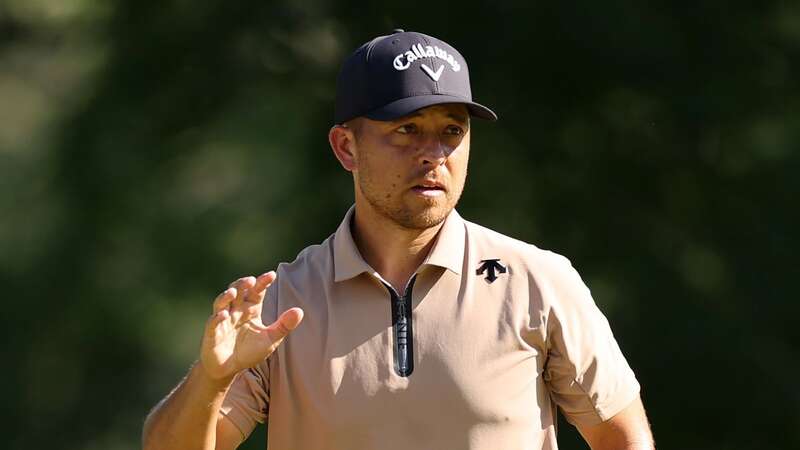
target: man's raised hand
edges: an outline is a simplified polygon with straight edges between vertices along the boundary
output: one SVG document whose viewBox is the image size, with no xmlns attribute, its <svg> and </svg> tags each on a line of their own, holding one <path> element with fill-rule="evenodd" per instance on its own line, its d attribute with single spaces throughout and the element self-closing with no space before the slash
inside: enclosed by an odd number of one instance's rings
<svg viewBox="0 0 800 450">
<path fill-rule="evenodd" d="M 286 311 L 272 324 L 265 326 L 261 319 L 262 305 L 266 289 L 276 278 L 275 272 L 271 271 L 256 278 L 251 276 L 242 278 L 235 281 L 214 300 L 212 316 L 207 321 L 201 347 L 200 363 L 205 372 L 212 380 L 226 384 L 240 371 L 255 366 L 269 356 L 292 330 L 298 326 L 303 316 L 303 311 L 299 308 L 292 308 Z"/>
</svg>

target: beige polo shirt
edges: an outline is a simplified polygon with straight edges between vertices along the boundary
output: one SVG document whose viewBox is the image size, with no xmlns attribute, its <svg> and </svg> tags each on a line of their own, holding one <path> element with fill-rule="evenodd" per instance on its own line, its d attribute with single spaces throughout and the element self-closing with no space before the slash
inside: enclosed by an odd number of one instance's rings
<svg viewBox="0 0 800 450">
<path fill-rule="evenodd" d="M 394 292 L 361 257 L 350 233 L 352 207 L 335 233 L 321 244 L 305 248 L 292 263 L 279 265 L 277 280 L 268 289 L 262 320 L 268 324 L 289 307 L 303 307 L 305 319 L 269 359 L 238 376 L 225 399 L 222 411 L 247 437 L 258 422 L 268 421 L 268 447 L 272 449 L 335 450 L 382 449 L 471 449 L 475 450 L 556 449 L 556 406 L 575 424 L 596 424 L 613 416 L 637 397 L 640 388 L 613 336 L 607 321 L 595 305 L 586 286 L 566 258 L 464 220 L 454 211 L 448 216 L 431 251 L 404 292 Z"/>
</svg>

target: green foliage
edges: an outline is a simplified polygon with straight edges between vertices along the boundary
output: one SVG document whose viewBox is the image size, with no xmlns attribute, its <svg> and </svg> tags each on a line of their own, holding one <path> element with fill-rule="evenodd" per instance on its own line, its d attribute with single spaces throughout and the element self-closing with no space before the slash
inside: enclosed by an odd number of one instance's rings
<svg viewBox="0 0 800 450">
<path fill-rule="evenodd" d="M 796 75 L 800 58 L 800 7 L 790 2 L 589 2 L 542 4 L 518 1 L 423 4 L 305 1 L 85 1 L 6 0 L 0 7 L 0 270 L 5 310 L 0 319 L 5 335 L 0 414 L 9 432 L 5 449 L 134 449 L 145 414 L 183 375 L 195 356 L 211 299 L 236 276 L 265 271 L 332 233 L 352 200 L 350 181 L 326 145 L 339 60 L 363 41 L 396 27 L 431 33 L 454 44 L 469 59 L 475 99 L 494 108 L 502 118 L 497 124 L 474 123 L 471 174 L 460 209 L 464 217 L 568 256 L 587 281 L 639 377 L 657 440 L 663 449 L 800 448 L 800 401 L 792 376 L 800 371 L 797 293 L 793 283 L 798 279 L 800 100 Z M 581 448 L 574 433 L 564 427 L 562 448 Z M 263 449 L 263 429 L 246 447 Z"/>
</svg>

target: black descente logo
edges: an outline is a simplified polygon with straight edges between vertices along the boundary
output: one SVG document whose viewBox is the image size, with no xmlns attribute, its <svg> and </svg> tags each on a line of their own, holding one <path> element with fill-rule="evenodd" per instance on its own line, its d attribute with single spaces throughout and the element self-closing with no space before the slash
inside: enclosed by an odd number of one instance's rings
<svg viewBox="0 0 800 450">
<path fill-rule="evenodd" d="M 496 273 L 505 274 L 507 271 L 506 267 L 501 264 L 499 259 L 487 259 L 481 261 L 481 264 L 476 273 L 477 275 L 481 275 L 487 272 L 486 278 L 487 282 L 492 283 L 498 278 Z"/>
</svg>

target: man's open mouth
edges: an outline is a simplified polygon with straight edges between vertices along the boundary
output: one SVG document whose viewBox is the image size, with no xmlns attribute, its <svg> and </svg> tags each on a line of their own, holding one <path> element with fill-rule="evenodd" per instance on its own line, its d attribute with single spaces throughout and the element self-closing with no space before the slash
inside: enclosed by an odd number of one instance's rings
<svg viewBox="0 0 800 450">
<path fill-rule="evenodd" d="M 415 192 L 422 195 L 430 196 L 434 196 L 443 194 L 446 190 L 441 185 L 435 184 L 430 184 L 427 183 L 423 184 L 416 185 L 411 189 Z"/>
</svg>

